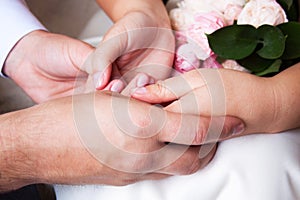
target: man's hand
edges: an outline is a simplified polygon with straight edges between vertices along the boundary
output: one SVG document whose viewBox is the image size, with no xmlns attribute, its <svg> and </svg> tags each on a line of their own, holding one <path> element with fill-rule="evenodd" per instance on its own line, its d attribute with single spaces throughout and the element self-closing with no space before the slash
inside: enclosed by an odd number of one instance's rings
<svg viewBox="0 0 300 200">
<path fill-rule="evenodd" d="M 99 184 L 124 185 L 146 179 L 157 179 L 176 174 L 190 174 L 205 166 L 211 159 L 215 151 L 215 146 L 191 147 L 187 145 L 177 145 L 176 143 L 192 144 L 195 138 L 185 136 L 192 136 L 194 132 L 208 131 L 202 127 L 207 127 L 211 121 L 207 118 L 164 111 L 162 108 L 119 95 L 106 92 L 97 92 L 95 93 L 87 94 L 53 100 L 28 109 L 10 113 L 0 116 L 0 143 L 0 152 L 4 152 L 0 158 L 0 190 L 3 191 L 16 188 L 33 183 L 82 184 Z M 228 132 L 232 131 L 240 121 L 234 118 L 228 118 Z M 218 124 L 212 123 L 212 127 Z"/>
<path fill-rule="evenodd" d="M 75 86 L 78 87 L 86 83 L 87 74 L 79 69 L 84 63 L 88 56 L 94 49 L 89 45 L 83 42 L 62 35 L 54 34 L 42 31 L 34 31 L 22 38 L 16 45 L 10 53 L 5 63 L 4 69 L 4 73 L 13 79 L 35 102 L 43 102 L 50 99 L 61 97 L 73 94 L 73 90 Z"/>
</svg>

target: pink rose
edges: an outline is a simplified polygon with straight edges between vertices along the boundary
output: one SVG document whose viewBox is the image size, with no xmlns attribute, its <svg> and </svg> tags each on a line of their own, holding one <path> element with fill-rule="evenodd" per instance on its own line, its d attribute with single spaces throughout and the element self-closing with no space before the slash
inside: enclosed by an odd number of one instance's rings
<svg viewBox="0 0 300 200">
<path fill-rule="evenodd" d="M 204 61 L 201 67 L 202 68 L 223 68 L 223 66 L 216 60 L 217 56 L 215 54 L 211 56 Z"/>
<path fill-rule="evenodd" d="M 180 46 L 179 46 L 176 52 L 175 57 L 175 66 L 174 66 L 177 71 L 182 73 L 187 72 L 194 69 L 199 68 L 200 64 L 200 62 L 198 58 L 196 56 L 194 52 L 192 47 L 188 44 L 184 44 Z"/>
<path fill-rule="evenodd" d="M 175 33 L 176 45 L 179 46 L 180 46 L 186 43 L 187 43 L 187 37 L 185 32 L 183 31 L 175 31 L 174 35 Z"/>
<path fill-rule="evenodd" d="M 188 28 L 187 33 L 187 37 L 188 43 L 192 44 L 197 57 L 201 60 L 205 60 L 212 55 L 212 51 L 209 46 L 208 40 L 206 34 L 209 34 L 220 28 L 224 27 L 226 25 L 224 20 L 222 16 L 218 13 L 214 12 L 209 12 L 211 13 L 200 13 L 195 16 L 195 22 Z"/>
</svg>

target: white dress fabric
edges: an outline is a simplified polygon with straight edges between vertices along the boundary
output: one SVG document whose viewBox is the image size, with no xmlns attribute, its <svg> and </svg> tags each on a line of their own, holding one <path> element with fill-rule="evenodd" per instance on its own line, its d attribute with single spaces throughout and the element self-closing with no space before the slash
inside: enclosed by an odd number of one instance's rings
<svg viewBox="0 0 300 200">
<path fill-rule="evenodd" d="M 145 181 L 126 186 L 117 187 L 96 185 L 86 186 L 68 186 L 56 185 L 55 189 L 57 196 L 57 200 L 103 200 L 103 199 L 116 200 L 198 200 L 202 199 L 207 200 L 277 200 L 287 199 L 292 200 L 300 199 L 300 129 L 296 129 L 277 134 L 264 134 L 252 135 L 233 139 L 220 143 L 216 154 L 214 158 L 207 167 L 192 175 L 171 177 L 164 180 L 154 181 Z"/>
<path fill-rule="evenodd" d="M 0 75 L 3 76 L 2 71 L 3 66 L 6 59 L 8 55 L 11 50 L 20 39 L 27 34 L 35 30 L 46 30 L 44 26 L 32 15 L 28 9 L 24 0 L 0 0 L 0 25 L 1 29 L 0 36 Z"/>
</svg>

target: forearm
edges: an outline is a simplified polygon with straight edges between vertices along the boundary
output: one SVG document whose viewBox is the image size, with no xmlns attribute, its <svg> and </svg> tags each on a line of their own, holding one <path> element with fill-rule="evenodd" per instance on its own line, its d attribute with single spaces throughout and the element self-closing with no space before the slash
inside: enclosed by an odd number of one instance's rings
<svg viewBox="0 0 300 200">
<path fill-rule="evenodd" d="M 137 11 L 138 12 L 142 12 L 148 15 L 152 18 L 157 20 L 158 25 L 161 26 L 170 27 L 170 23 L 168 15 L 162 0 L 109 0 L 111 1 L 103 0 L 97 0 L 98 3 L 102 8 L 114 22 L 118 21 L 119 20 L 128 13 Z"/>
<path fill-rule="evenodd" d="M 30 157 L 19 151 L 19 139 L 17 134 L 13 134 L 14 130 L 18 125 L 17 121 L 19 121 L 16 113 L 11 113 L 0 116 L 0 176 L 0 193 L 18 188 L 24 185 L 32 183 L 31 177 L 33 176 L 32 172 L 29 166 L 31 166 L 29 159 Z"/>
<path fill-rule="evenodd" d="M 222 77 L 224 82 L 226 94 L 226 113 L 229 115 L 236 116 L 244 120 L 247 126 L 246 131 L 248 133 L 265 132 L 273 133 L 295 128 L 300 126 L 300 103 L 299 99 L 300 95 L 300 84 L 299 80 L 300 72 L 300 64 L 298 64 L 286 70 L 271 78 L 263 78 L 245 73 L 234 73 L 229 70 L 222 70 Z M 237 84 L 237 77 L 239 81 Z"/>
<path fill-rule="evenodd" d="M 64 99 L 58 104 L 43 104 L 24 110 L 0 116 L 0 192 L 12 190 L 28 184 L 39 183 L 63 183 L 70 184 L 91 183 L 97 179 L 98 183 L 104 182 L 102 179 L 102 167 L 101 163 L 94 159 L 81 142 L 79 136 L 76 131 L 72 113 L 72 104 L 65 101 L 71 101 L 71 98 Z M 68 107 L 62 105 L 70 105 Z"/>
</svg>

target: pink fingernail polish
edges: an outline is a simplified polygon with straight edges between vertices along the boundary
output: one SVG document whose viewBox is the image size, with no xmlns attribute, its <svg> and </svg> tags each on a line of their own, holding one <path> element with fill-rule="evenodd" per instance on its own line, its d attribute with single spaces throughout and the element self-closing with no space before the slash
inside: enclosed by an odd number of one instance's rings
<svg viewBox="0 0 300 200">
<path fill-rule="evenodd" d="M 113 84 L 110 90 L 113 92 L 118 92 L 118 93 L 122 91 L 124 87 L 122 82 L 121 81 L 117 81 L 117 82 Z"/>
<path fill-rule="evenodd" d="M 245 129 L 245 127 L 243 123 L 242 123 L 237 126 L 233 128 L 232 135 L 239 135 L 243 133 Z"/>
<path fill-rule="evenodd" d="M 149 84 L 149 77 L 143 74 L 143 75 L 140 76 L 137 81 L 137 87 L 142 87 L 148 84 Z"/>
<path fill-rule="evenodd" d="M 104 73 L 102 72 L 98 72 L 93 75 L 94 81 L 94 82 L 96 89 L 101 89 L 104 79 Z"/>
</svg>

